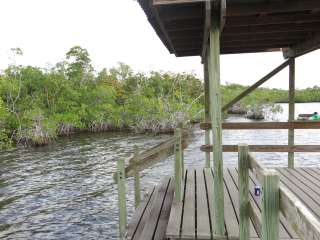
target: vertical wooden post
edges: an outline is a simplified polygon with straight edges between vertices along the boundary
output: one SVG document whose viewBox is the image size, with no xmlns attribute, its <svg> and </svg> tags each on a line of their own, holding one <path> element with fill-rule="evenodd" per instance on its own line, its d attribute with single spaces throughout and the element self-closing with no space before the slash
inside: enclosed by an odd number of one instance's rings
<svg viewBox="0 0 320 240">
<path fill-rule="evenodd" d="M 263 181 L 263 190 L 262 223 L 262 240 L 279 240 L 279 201 L 280 203 L 279 194 L 279 177 L 278 173 L 274 170 L 266 170 L 264 174 Z"/>
<path fill-rule="evenodd" d="M 250 208 L 249 193 L 249 169 L 250 165 L 248 153 L 249 153 L 248 146 L 249 145 L 243 144 L 242 144 L 238 146 L 238 161 L 239 177 L 238 182 L 239 180 L 239 194 L 240 200 L 239 204 L 240 208 L 239 229 L 239 239 L 242 240 L 248 240 L 249 238 L 249 223 L 250 219 L 249 212 Z"/>
<path fill-rule="evenodd" d="M 174 135 L 176 139 L 175 142 L 174 148 L 175 158 L 175 164 L 174 169 L 175 175 L 175 199 L 177 202 L 182 201 L 182 177 L 182 156 L 181 151 L 182 153 L 181 138 L 181 129 L 179 128 L 177 128 Z"/>
<path fill-rule="evenodd" d="M 215 219 L 214 230 L 215 234 L 223 236 L 225 233 L 224 210 L 224 203 L 223 168 L 222 145 L 222 121 L 221 104 L 220 81 L 220 15 L 218 12 L 214 12 L 212 18 L 210 30 L 210 43 L 208 55 L 209 82 L 210 92 L 210 104 L 212 128 L 212 134 L 214 169 L 214 203 Z"/>
<path fill-rule="evenodd" d="M 205 122 L 209 122 L 211 121 L 210 114 L 210 103 L 209 84 L 209 80 L 208 65 L 208 61 L 206 60 L 204 64 L 204 99 L 205 117 Z M 206 152 L 205 155 L 205 166 L 206 168 L 210 168 L 211 167 L 210 160 L 210 152 Z M 210 130 L 205 130 L 205 143 L 206 145 L 210 145 Z"/>
<path fill-rule="evenodd" d="M 295 58 L 290 58 L 289 71 L 289 121 L 293 121 L 295 118 Z M 289 129 L 288 132 L 288 144 L 289 146 L 293 146 L 294 144 L 294 129 Z M 294 168 L 294 154 L 293 152 L 289 152 L 288 155 L 288 167 L 290 168 Z"/>
<path fill-rule="evenodd" d="M 180 146 L 180 150 L 181 164 L 181 173 L 182 171 L 181 177 L 183 181 L 184 179 L 185 170 L 184 165 L 184 153 L 182 144 L 183 142 L 183 123 L 181 122 L 179 122 L 177 126 L 180 130 L 180 144 L 179 142 Z"/>
<path fill-rule="evenodd" d="M 118 193 L 118 197 L 119 217 L 119 235 L 121 240 L 125 239 L 126 228 L 127 222 L 126 201 L 126 185 L 125 180 L 126 182 L 125 171 L 125 163 L 124 159 L 120 159 L 117 163 L 117 173 Z"/>
<path fill-rule="evenodd" d="M 134 180 L 135 198 L 135 205 L 136 209 L 140 204 L 141 200 L 141 193 L 140 178 L 140 174 L 139 170 L 137 166 L 137 164 L 138 158 L 137 160 L 138 154 L 138 149 L 136 145 L 134 148 L 134 162 L 135 166 L 134 171 Z"/>
</svg>

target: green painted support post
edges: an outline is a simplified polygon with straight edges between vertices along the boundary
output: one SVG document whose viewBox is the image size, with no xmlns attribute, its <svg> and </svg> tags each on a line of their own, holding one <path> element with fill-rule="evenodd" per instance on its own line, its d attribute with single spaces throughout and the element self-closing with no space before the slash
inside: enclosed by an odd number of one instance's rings
<svg viewBox="0 0 320 240">
<path fill-rule="evenodd" d="M 118 193 L 118 197 L 119 217 L 119 235 L 121 240 L 124 240 L 125 238 L 126 229 L 127 221 L 126 200 L 126 186 L 125 167 L 125 163 L 124 159 L 120 159 L 117 163 L 117 173 Z"/>
<path fill-rule="evenodd" d="M 214 11 L 210 31 L 210 43 L 208 57 L 209 80 L 210 94 L 210 108 L 211 112 L 212 132 L 213 137 L 212 141 L 213 145 L 214 174 L 214 207 L 215 217 L 214 232 L 216 235 L 225 236 L 224 205 L 223 165 L 222 146 L 222 122 L 221 103 L 220 80 L 220 14 Z"/>
<path fill-rule="evenodd" d="M 249 232 L 250 212 L 249 189 L 249 172 L 250 162 L 248 154 L 249 154 L 248 145 L 244 144 L 240 144 L 238 147 L 238 158 L 239 180 L 238 178 L 239 186 L 239 194 L 240 200 L 239 204 L 240 208 L 239 229 L 239 239 L 242 240 L 248 240 L 249 238 Z"/>
<path fill-rule="evenodd" d="M 136 208 L 140 205 L 141 201 L 141 194 L 140 177 L 140 173 L 138 168 L 136 164 L 138 160 L 137 158 L 138 154 L 138 149 L 136 145 L 134 148 L 134 162 L 135 166 L 134 173 L 134 180 L 135 198 L 135 206 Z"/>
<path fill-rule="evenodd" d="M 174 147 L 175 161 L 174 171 L 175 183 L 175 200 L 178 202 L 182 201 L 182 180 L 183 176 L 182 169 L 183 168 L 182 163 L 182 156 L 181 151 L 182 153 L 181 136 L 181 130 L 182 129 L 178 128 L 175 130 L 175 134 L 176 140 Z"/>
<path fill-rule="evenodd" d="M 263 180 L 263 188 L 262 211 L 262 240 L 279 240 L 279 205 L 280 201 L 279 194 L 279 176 L 276 170 L 265 170 Z"/>
<path fill-rule="evenodd" d="M 289 71 L 289 121 L 291 121 L 295 120 L 295 58 L 290 58 Z M 288 132 L 288 144 L 289 146 L 293 146 L 294 144 L 294 134 L 295 130 L 293 129 L 289 129 Z M 288 167 L 290 168 L 294 168 L 294 152 L 289 152 L 288 155 Z"/>
<path fill-rule="evenodd" d="M 205 117 L 205 122 L 209 122 L 211 121 L 210 114 L 210 103 L 209 84 L 209 80 L 208 65 L 208 61 L 205 61 L 204 66 L 204 93 L 205 91 L 204 98 Z M 205 155 L 205 166 L 206 168 L 210 168 L 211 167 L 210 158 L 210 152 L 206 152 Z M 206 145 L 210 145 L 210 130 L 205 130 L 205 143 Z"/>
<path fill-rule="evenodd" d="M 181 122 L 179 122 L 177 126 L 180 130 L 180 149 L 181 165 L 181 173 L 182 171 L 181 177 L 183 181 L 184 179 L 185 172 L 184 163 L 184 153 L 182 144 L 183 140 L 183 123 Z"/>
</svg>

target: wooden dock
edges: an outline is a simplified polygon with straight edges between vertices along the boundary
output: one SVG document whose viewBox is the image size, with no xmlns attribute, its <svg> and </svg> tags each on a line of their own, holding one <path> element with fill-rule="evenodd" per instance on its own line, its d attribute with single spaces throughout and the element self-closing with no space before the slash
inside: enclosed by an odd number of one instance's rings
<svg viewBox="0 0 320 240">
<path fill-rule="evenodd" d="M 183 197 L 183 202 L 177 202 L 173 199 L 174 191 L 174 182 L 169 178 L 164 179 L 160 185 L 151 189 L 149 193 L 137 210 L 129 224 L 127 234 L 127 239 L 190 239 L 215 239 L 213 231 L 214 218 L 213 203 L 213 180 L 214 178 L 212 169 L 186 170 Z M 283 168 L 278 168 L 281 184 L 287 188 L 298 197 L 301 201 L 312 213 L 316 218 L 320 220 L 320 168 L 297 168 L 293 169 Z M 239 239 L 239 188 L 238 179 L 239 177 L 237 168 L 224 169 L 225 219 L 226 235 L 228 239 Z M 280 239 L 299 239 L 298 235 L 292 228 L 284 216 L 280 215 L 279 236 Z M 250 201 L 253 207 L 261 217 L 261 198 L 254 195 L 254 186 L 259 184 L 254 175 L 250 173 L 249 187 L 250 191 Z M 250 239 L 261 239 L 261 233 L 254 219 L 250 219 Z"/>
</svg>

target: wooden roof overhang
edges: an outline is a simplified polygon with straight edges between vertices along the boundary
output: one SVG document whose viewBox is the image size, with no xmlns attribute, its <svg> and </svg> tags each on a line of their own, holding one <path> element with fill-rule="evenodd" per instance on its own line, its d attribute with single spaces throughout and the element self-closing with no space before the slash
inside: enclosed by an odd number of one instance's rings
<svg viewBox="0 0 320 240">
<path fill-rule="evenodd" d="M 225 0 L 224 28 L 222 30 L 220 42 L 221 54 L 250 53 L 255 52 L 278 51 L 283 50 L 286 58 L 301 55 L 319 48 L 320 44 L 320 0 Z M 203 55 L 203 46 L 206 46 L 206 23 L 212 11 L 208 7 L 208 1 L 204 0 L 138 0 L 140 4 L 147 16 L 149 21 L 160 38 L 169 51 L 179 57 L 186 56 L 199 56 Z"/>
</svg>

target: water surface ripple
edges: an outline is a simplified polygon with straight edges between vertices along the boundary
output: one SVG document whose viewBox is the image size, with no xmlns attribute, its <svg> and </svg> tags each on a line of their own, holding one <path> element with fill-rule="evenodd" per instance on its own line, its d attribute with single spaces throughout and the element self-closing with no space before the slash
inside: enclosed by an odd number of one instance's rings
<svg viewBox="0 0 320 240">
<path fill-rule="evenodd" d="M 112 174 L 115 170 L 117 159 L 126 158 L 131 154 L 135 144 L 141 149 L 157 144 L 170 136 L 166 135 L 159 136 L 108 133 L 104 134 L 83 134 L 65 138 L 60 138 L 55 144 L 42 148 L 28 149 L 20 148 L 1 153 L 0 168 L 0 239 L 117 239 L 117 189 L 112 178 Z M 252 144 L 287 144 L 287 130 L 248 130 L 244 131 L 224 131 L 224 144 L 237 144 L 241 142 Z M 144 194 L 152 184 L 157 184 L 163 176 L 171 174 L 173 169 L 172 157 L 166 161 L 158 164 L 154 168 L 142 173 L 142 186 Z M 203 143 L 203 131 L 195 130 L 196 137 L 192 143 L 185 152 L 185 161 L 186 167 L 198 167 L 204 165 L 204 154 L 200 152 L 199 148 Z M 320 130 L 296 130 L 296 144 L 320 144 Z M 269 166 L 286 166 L 287 153 L 258 153 L 257 158 Z M 320 166 L 320 153 L 303 154 L 296 153 L 296 166 Z M 297 104 L 297 113 L 307 113 L 319 110 L 320 104 Z M 128 201 L 129 217 L 133 214 L 133 187 L 132 179 L 128 180 Z M 231 153 L 224 153 L 224 160 L 225 166 L 236 166 L 237 160 L 237 154 Z M 227 121 L 246 121 L 241 118 L 231 116 Z M 285 105 L 285 111 L 279 118 L 286 120 L 287 110 Z"/>
</svg>

